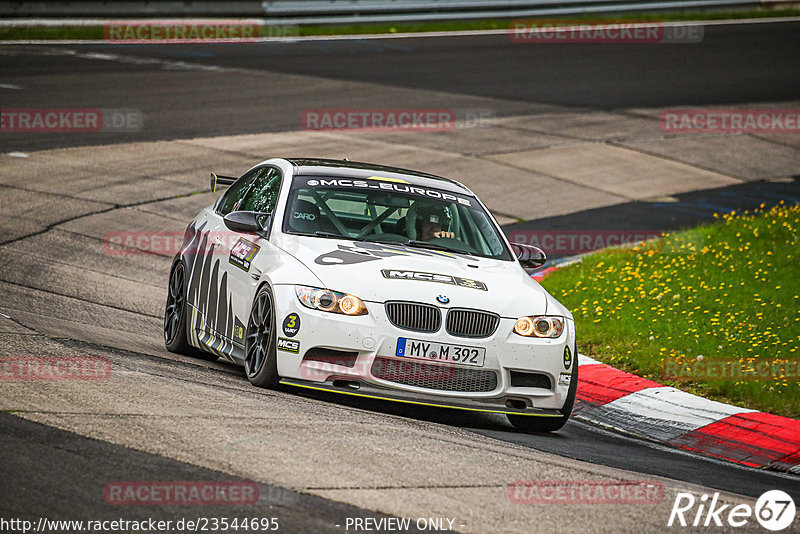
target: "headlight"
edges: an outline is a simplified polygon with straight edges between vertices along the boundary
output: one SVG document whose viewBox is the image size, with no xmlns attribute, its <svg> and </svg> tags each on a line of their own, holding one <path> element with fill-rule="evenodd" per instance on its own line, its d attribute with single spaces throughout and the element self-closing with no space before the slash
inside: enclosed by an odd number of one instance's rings
<svg viewBox="0 0 800 534">
<path fill-rule="evenodd" d="M 301 303 L 308 308 L 315 309 L 327 312 L 338 313 L 352 316 L 361 315 L 365 315 L 368 313 L 365 305 L 362 300 L 357 297 L 325 289 L 302 286 L 295 286 L 297 296 Z"/>
<path fill-rule="evenodd" d="M 559 317 L 538 316 L 530 317 L 525 316 L 518 319 L 514 327 L 514 332 L 525 337 L 558 338 L 563 331 L 564 320 Z"/>
</svg>

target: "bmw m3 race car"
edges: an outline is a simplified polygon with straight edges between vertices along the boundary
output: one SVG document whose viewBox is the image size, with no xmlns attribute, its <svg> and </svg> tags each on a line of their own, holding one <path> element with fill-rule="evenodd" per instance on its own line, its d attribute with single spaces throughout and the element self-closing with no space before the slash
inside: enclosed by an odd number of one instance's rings
<svg viewBox="0 0 800 534">
<path fill-rule="evenodd" d="M 243 366 L 250 383 L 263 387 L 291 386 L 424 405 L 505 414 L 515 427 L 532 432 L 557 430 L 567 422 L 574 402 L 578 370 L 573 315 L 525 272 L 542 266 L 547 258 L 539 248 L 509 243 L 489 211 L 469 189 L 453 180 L 410 170 L 345 161 L 313 159 L 268 159 L 236 178 L 212 176 L 212 191 L 221 185 L 230 187 L 187 226 L 181 249 L 171 266 L 164 322 L 164 340 L 169 351 L 214 359 L 221 358 Z"/>
</svg>

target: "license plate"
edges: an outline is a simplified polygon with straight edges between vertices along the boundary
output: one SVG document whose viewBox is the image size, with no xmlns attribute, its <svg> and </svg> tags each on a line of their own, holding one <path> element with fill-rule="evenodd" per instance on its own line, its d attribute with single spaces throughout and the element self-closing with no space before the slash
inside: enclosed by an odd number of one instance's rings
<svg viewBox="0 0 800 534">
<path fill-rule="evenodd" d="M 480 367 L 484 366 L 485 354 L 485 348 L 447 344 L 403 338 L 398 338 L 396 352 L 396 356 L 429 361 L 438 361 Z"/>
</svg>

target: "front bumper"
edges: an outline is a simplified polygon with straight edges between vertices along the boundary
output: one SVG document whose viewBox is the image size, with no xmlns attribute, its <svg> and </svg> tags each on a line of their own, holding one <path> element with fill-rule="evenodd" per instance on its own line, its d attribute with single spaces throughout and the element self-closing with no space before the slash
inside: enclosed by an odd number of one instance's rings
<svg viewBox="0 0 800 534">
<path fill-rule="evenodd" d="M 278 372 L 288 385 L 402 402 L 501 413 L 517 413 L 533 415 L 559 416 L 568 394 L 569 379 L 577 362 L 574 353 L 569 366 L 564 365 L 564 348 L 575 348 L 574 323 L 568 318 L 562 335 L 555 339 L 527 338 L 512 333 L 515 319 L 503 318 L 493 336 L 478 339 L 451 336 L 443 328 L 432 334 L 415 332 L 398 328 L 389 321 L 382 303 L 367 302 L 368 315 L 352 317 L 309 309 L 299 303 L 293 285 L 274 286 L 277 316 L 278 336 L 289 342 L 291 350 L 281 350 L 281 342 L 286 349 L 286 341 L 279 341 Z M 458 376 L 474 371 L 496 374 L 492 389 L 479 391 L 449 390 L 449 384 L 439 381 L 435 387 L 418 387 L 421 382 L 412 380 L 384 380 L 372 374 L 376 358 L 404 363 L 417 362 L 427 368 L 456 369 Z M 440 366 L 436 363 L 396 356 L 397 341 L 400 337 L 463 346 L 486 348 L 485 364 L 481 367 L 457 365 Z M 512 384 L 511 371 L 544 375 L 549 378 L 550 387 L 522 387 Z M 333 354 L 349 353 L 354 360 L 345 365 L 337 364 L 335 355 L 329 362 L 304 359 L 311 349 L 331 350 Z M 281 327 L 283 319 L 294 313 L 300 318 L 300 327 L 290 338 Z M 353 383 L 345 388 L 334 385 L 349 382 Z"/>
<path fill-rule="evenodd" d="M 329 392 L 365 398 L 383 400 L 439 408 L 447 408 L 488 413 L 511 414 L 546 417 L 563 417 L 560 411 L 552 409 L 523 408 L 516 408 L 507 405 L 500 399 L 443 398 L 439 396 L 422 393 L 397 390 L 373 384 L 344 381 L 335 381 L 315 382 L 292 379 L 283 379 L 279 382 L 284 385 L 311 390 Z"/>
</svg>

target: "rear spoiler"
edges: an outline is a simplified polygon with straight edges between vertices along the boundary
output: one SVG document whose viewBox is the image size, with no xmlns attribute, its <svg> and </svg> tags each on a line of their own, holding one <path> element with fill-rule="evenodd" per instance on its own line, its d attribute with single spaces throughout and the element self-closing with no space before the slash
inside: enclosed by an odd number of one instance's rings
<svg viewBox="0 0 800 534">
<path fill-rule="evenodd" d="M 219 176 L 212 172 L 210 176 L 210 189 L 212 193 L 216 192 L 217 188 L 220 186 L 224 186 L 226 187 L 234 183 L 238 178 L 234 177 L 223 176 Z"/>
</svg>

